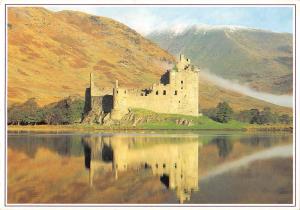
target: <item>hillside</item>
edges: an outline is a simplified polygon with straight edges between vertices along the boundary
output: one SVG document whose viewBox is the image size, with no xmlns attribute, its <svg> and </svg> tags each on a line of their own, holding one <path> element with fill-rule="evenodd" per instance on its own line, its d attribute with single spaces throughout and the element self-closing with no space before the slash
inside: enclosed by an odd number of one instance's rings
<svg viewBox="0 0 300 210">
<path fill-rule="evenodd" d="M 293 59 L 292 34 L 284 33 L 277 33 L 266 31 L 240 27 L 226 26 L 191 26 L 179 32 L 171 31 L 173 30 L 157 31 L 147 36 L 149 39 L 155 42 L 172 54 L 177 55 L 183 53 L 192 59 L 196 65 L 205 70 L 212 72 L 217 75 L 229 79 L 237 80 L 242 83 L 248 85 L 257 90 L 267 92 L 278 94 L 292 94 L 293 77 L 292 72 Z"/>
<path fill-rule="evenodd" d="M 8 66 L 9 70 L 8 77 L 8 92 L 9 104 L 16 102 L 21 102 L 32 97 L 36 97 L 39 104 L 46 104 L 55 101 L 73 94 L 78 94 L 83 95 L 89 81 L 89 73 L 93 70 L 98 78 L 95 80 L 102 86 L 111 86 L 117 78 L 120 84 L 135 87 L 141 85 L 149 85 L 164 72 L 167 67 L 173 62 L 173 57 L 157 46 L 126 26 L 109 18 L 93 16 L 78 12 L 66 11 L 56 13 L 40 8 L 9 8 L 8 13 Z"/>
<path fill-rule="evenodd" d="M 174 57 L 137 33 L 123 24 L 108 18 L 92 16 L 84 13 L 71 11 L 52 12 L 42 8 L 8 8 L 8 99 L 9 105 L 19 102 L 23 102 L 32 97 L 36 98 L 39 105 L 43 105 L 58 101 L 69 96 L 78 94 L 83 96 L 89 81 L 89 74 L 92 70 L 96 78 L 97 85 L 101 87 L 111 87 L 115 79 L 119 80 L 120 85 L 135 87 L 147 87 L 159 80 L 161 74 L 173 65 Z M 227 100 L 236 110 L 269 106 L 275 111 L 282 112 L 291 112 L 291 109 L 277 106 L 227 90 L 222 89 L 200 77 L 200 108 L 213 107 L 222 100 Z"/>
<path fill-rule="evenodd" d="M 200 109 L 204 109 L 208 108 L 215 107 L 218 102 L 223 101 L 227 101 L 234 110 L 242 110 L 255 108 L 262 109 L 265 107 L 269 107 L 273 110 L 280 113 L 292 113 L 292 108 L 283 107 L 276 105 L 247 96 L 240 93 L 223 88 L 212 82 L 205 79 L 205 76 L 202 76 L 200 71 L 200 78 L 199 99 Z"/>
</svg>

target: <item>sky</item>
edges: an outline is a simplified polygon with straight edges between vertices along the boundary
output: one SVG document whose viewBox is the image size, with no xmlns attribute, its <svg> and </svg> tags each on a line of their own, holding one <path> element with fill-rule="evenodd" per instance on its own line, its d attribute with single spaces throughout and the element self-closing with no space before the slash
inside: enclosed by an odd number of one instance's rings
<svg viewBox="0 0 300 210">
<path fill-rule="evenodd" d="M 48 7 L 46 8 L 54 11 L 67 10 L 73 10 L 80 11 L 95 15 L 109 17 L 119 21 L 123 23 L 144 35 L 146 35 L 156 30 L 172 29 L 181 30 L 191 25 L 230 25 L 261 29 L 277 32 L 284 32 L 293 33 L 293 7 L 210 7 L 192 7 L 182 6 L 178 7 L 162 6 L 134 6 L 118 7 L 108 6 L 90 6 L 92 7 L 82 6 L 62 7 Z"/>
</svg>

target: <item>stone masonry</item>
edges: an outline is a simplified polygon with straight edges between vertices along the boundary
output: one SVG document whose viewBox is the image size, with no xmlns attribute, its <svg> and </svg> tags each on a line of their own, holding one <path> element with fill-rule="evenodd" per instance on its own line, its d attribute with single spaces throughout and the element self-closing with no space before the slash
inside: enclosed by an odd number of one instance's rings
<svg viewBox="0 0 300 210">
<path fill-rule="evenodd" d="M 149 110 L 160 113 L 164 113 L 179 114 L 197 116 L 199 115 L 198 103 L 199 85 L 199 70 L 192 65 L 190 59 L 188 59 L 183 55 L 181 54 L 178 62 L 173 69 L 167 71 L 162 77 L 160 83 L 151 85 L 152 87 L 144 89 L 128 89 L 118 84 L 118 80 L 116 80 L 115 85 L 113 89 L 104 91 L 100 89 L 94 84 L 93 76 L 92 72 L 90 79 L 90 88 L 87 88 L 86 95 L 86 104 L 88 104 L 87 110 L 94 113 L 96 109 L 98 113 L 109 114 L 111 119 L 116 120 L 120 120 L 124 115 L 128 113 L 131 108 L 140 108 Z"/>
</svg>

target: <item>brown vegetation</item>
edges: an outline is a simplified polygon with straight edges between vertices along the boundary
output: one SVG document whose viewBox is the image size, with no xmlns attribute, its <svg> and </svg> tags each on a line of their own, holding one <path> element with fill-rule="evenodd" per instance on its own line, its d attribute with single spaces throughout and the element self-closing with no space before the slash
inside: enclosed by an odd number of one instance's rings
<svg viewBox="0 0 300 210">
<path fill-rule="evenodd" d="M 131 87 L 147 87 L 158 81 L 162 73 L 167 69 L 171 68 L 175 58 L 133 30 L 122 24 L 109 18 L 93 16 L 79 12 L 70 11 L 52 12 L 42 8 L 18 7 L 19 8 L 8 8 L 8 105 L 18 102 L 22 103 L 32 97 L 36 98 L 39 105 L 43 105 L 60 100 L 71 95 L 78 94 L 83 96 L 88 85 L 90 72 L 95 70 L 95 81 L 101 87 L 111 87 L 115 79 L 119 80 L 120 85 Z M 201 109 L 215 107 L 217 103 L 226 100 L 234 110 L 269 107 L 274 111 L 292 113 L 291 109 L 273 105 L 227 90 L 222 89 L 200 77 L 200 97 L 199 104 Z"/>
</svg>

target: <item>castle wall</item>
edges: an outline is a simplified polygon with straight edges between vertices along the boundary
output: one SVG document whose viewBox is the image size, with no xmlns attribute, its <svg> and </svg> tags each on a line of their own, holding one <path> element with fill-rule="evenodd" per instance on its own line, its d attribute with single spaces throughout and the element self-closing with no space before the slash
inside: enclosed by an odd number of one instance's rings
<svg viewBox="0 0 300 210">
<path fill-rule="evenodd" d="M 112 88 L 100 88 L 96 86 L 94 82 L 94 78 L 93 73 L 90 73 L 90 97 L 97 97 L 107 95 L 112 95 L 113 93 Z"/>
<path fill-rule="evenodd" d="M 104 111 L 106 113 L 110 112 L 113 106 L 113 103 L 111 98 L 113 97 L 113 92 L 111 88 L 98 88 L 96 85 L 95 87 L 93 75 L 91 72 L 90 77 L 90 88 L 87 88 L 85 96 L 86 103 L 85 107 L 86 106 L 85 112 L 87 112 L 91 110 L 95 111 L 97 113 Z"/>
<path fill-rule="evenodd" d="M 118 88 L 114 93 L 114 109 L 122 109 L 124 113 L 130 108 L 141 108 L 151 110 L 155 112 L 166 113 L 173 113 L 198 116 L 198 73 L 193 71 L 182 71 L 178 72 L 172 71 L 169 74 L 170 78 L 170 84 L 165 85 L 161 84 L 154 84 L 149 90 L 143 91 L 134 89 L 130 90 Z"/>
<path fill-rule="evenodd" d="M 180 54 L 180 59 L 173 70 L 166 72 L 163 76 L 161 83 L 157 84 L 153 84 L 150 88 L 142 90 L 138 89 L 128 89 L 120 87 L 117 80 L 114 89 L 101 89 L 95 86 L 93 76 L 93 74 L 90 75 L 90 103 L 87 105 L 90 105 L 92 110 L 98 110 L 100 105 L 102 107 L 104 98 L 103 96 L 112 94 L 113 100 L 113 108 L 111 112 L 111 119 L 120 120 L 128 111 L 131 108 L 140 108 L 149 110 L 160 113 L 167 113 L 188 115 L 197 116 L 199 115 L 198 103 L 199 85 L 199 79 L 198 70 L 194 70 L 193 66 L 190 65 L 190 60 L 181 55 Z M 99 109 L 102 111 L 103 107 Z"/>
</svg>

